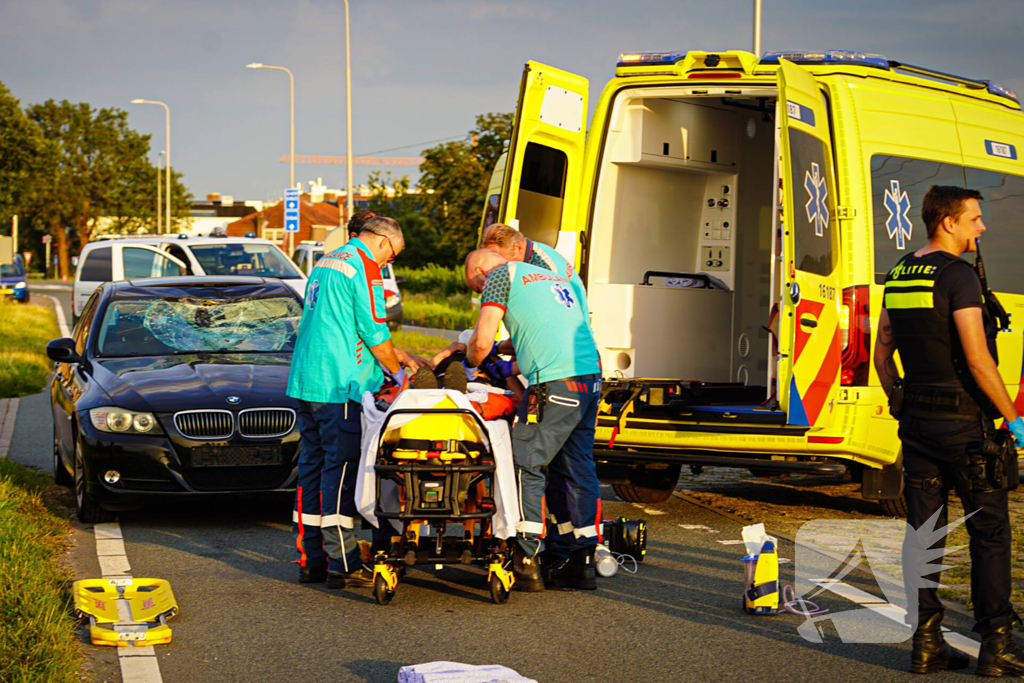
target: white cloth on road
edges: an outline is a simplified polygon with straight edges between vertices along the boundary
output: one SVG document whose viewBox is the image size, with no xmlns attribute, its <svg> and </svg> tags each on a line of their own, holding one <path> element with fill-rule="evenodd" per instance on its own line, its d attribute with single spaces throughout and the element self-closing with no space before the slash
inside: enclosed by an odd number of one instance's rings
<svg viewBox="0 0 1024 683">
<path fill-rule="evenodd" d="M 536 679 L 530 679 L 522 676 L 513 670 L 500 665 L 471 665 L 445 661 L 439 661 L 402 667 L 398 675 L 398 683 L 537 683 Z"/>
<path fill-rule="evenodd" d="M 382 436 L 380 429 L 388 415 L 395 410 L 412 410 L 425 413 L 447 398 L 457 406 L 477 413 L 470 402 L 470 398 L 459 392 L 442 389 L 409 389 L 401 393 L 387 411 L 378 411 L 372 394 L 365 392 L 362 404 L 362 450 L 359 476 L 357 480 L 355 498 L 359 513 L 375 527 L 379 526 L 374 512 L 376 490 L 374 465 Z M 496 465 L 494 498 L 496 511 L 492 519 L 492 529 L 495 537 L 505 539 L 515 536 L 517 523 L 521 520 L 512 454 L 511 439 L 507 423 L 503 420 L 485 421 L 486 435 Z M 396 429 L 416 418 L 416 413 L 402 413 L 394 416 L 388 423 L 388 430 Z M 389 494 L 382 485 L 382 497 Z M 481 399 L 486 401 L 486 395 L 481 394 Z"/>
</svg>

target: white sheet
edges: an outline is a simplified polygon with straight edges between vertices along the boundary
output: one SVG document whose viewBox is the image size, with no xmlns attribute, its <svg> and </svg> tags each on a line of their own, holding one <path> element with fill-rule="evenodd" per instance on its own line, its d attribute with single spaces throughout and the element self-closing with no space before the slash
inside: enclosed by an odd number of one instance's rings
<svg viewBox="0 0 1024 683">
<path fill-rule="evenodd" d="M 362 455 L 356 489 L 356 502 L 359 513 L 375 527 L 380 526 L 373 512 L 375 505 L 375 460 L 382 436 L 379 430 L 388 414 L 397 409 L 429 410 L 447 397 L 460 408 L 474 410 L 467 396 L 458 392 L 441 389 L 409 390 L 401 393 L 386 412 L 377 410 L 372 393 L 364 393 L 362 404 Z M 504 419 L 485 422 L 489 444 L 495 459 L 496 466 L 494 495 L 496 510 L 491 522 L 495 537 L 506 539 L 516 535 L 516 526 L 521 519 L 513 464 L 510 433 Z M 388 424 L 388 430 L 400 427 L 416 417 L 412 414 L 396 415 Z M 382 484 L 382 496 L 398 495 L 394 483 L 387 490 Z M 393 521 L 393 526 L 400 530 L 401 525 Z"/>
<path fill-rule="evenodd" d="M 471 665 L 446 661 L 439 661 L 402 667 L 398 675 L 398 683 L 537 683 L 536 679 L 530 679 L 522 676 L 512 669 L 499 665 Z"/>
</svg>

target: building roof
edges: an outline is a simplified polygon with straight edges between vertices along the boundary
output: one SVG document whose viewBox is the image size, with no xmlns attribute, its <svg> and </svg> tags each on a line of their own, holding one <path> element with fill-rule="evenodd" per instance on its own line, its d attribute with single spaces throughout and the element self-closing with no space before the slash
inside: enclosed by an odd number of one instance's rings
<svg viewBox="0 0 1024 683">
<path fill-rule="evenodd" d="M 339 225 L 340 212 L 338 206 L 325 202 L 311 203 L 308 195 L 302 195 L 300 202 L 300 233 L 307 233 L 314 226 L 322 226 L 332 228 Z M 284 225 L 284 205 L 283 201 L 266 208 L 262 211 L 251 214 L 231 223 L 227 227 L 227 234 L 231 236 L 236 235 L 243 235 L 249 232 L 257 232 L 256 226 L 260 225 L 265 229 L 282 229 Z"/>
</svg>

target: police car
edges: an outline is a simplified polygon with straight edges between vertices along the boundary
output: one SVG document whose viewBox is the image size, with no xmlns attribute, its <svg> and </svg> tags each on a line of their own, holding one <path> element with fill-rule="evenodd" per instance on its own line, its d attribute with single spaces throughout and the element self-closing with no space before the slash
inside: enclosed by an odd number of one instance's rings
<svg viewBox="0 0 1024 683">
<path fill-rule="evenodd" d="M 656 503 L 672 494 L 682 465 L 744 467 L 760 473 L 848 473 L 891 514 L 903 513 L 900 444 L 870 357 L 886 271 L 927 241 L 919 207 L 930 184 L 966 185 L 984 192 L 985 250 L 990 284 L 1010 310 L 1024 307 L 1024 271 L 1014 262 L 1021 248 L 1015 221 L 1024 213 L 1024 116 L 1015 94 L 994 82 L 951 75 L 866 53 L 834 51 L 769 52 L 761 57 L 742 51 L 623 53 L 597 102 L 587 132 L 588 82 L 584 78 L 532 61 L 525 66 L 511 143 L 491 182 L 484 220 L 517 226 L 528 237 L 554 247 L 576 266 L 588 287 L 591 319 L 606 378 L 594 449 L 600 475 L 627 501 Z M 1019 332 L 999 334 L 1000 369 L 1010 393 L 1021 401 L 1022 339 Z M 715 277 L 727 288 L 709 287 L 701 273 Z"/>
</svg>

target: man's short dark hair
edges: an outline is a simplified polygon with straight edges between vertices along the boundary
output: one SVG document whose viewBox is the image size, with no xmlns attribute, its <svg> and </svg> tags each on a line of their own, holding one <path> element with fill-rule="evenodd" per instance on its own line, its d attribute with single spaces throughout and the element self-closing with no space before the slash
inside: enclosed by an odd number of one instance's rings
<svg viewBox="0 0 1024 683">
<path fill-rule="evenodd" d="M 944 218 L 948 216 L 956 221 L 966 208 L 964 204 L 969 199 L 983 200 L 982 194 L 977 190 L 954 186 L 932 185 L 923 199 L 922 210 L 922 218 L 925 223 L 928 239 L 932 239 Z"/>
<path fill-rule="evenodd" d="M 381 215 L 377 212 L 369 209 L 363 209 L 354 213 L 348 222 L 347 227 L 350 233 L 358 233 L 362 228 L 364 224 L 372 218 L 378 217 Z"/>
</svg>

